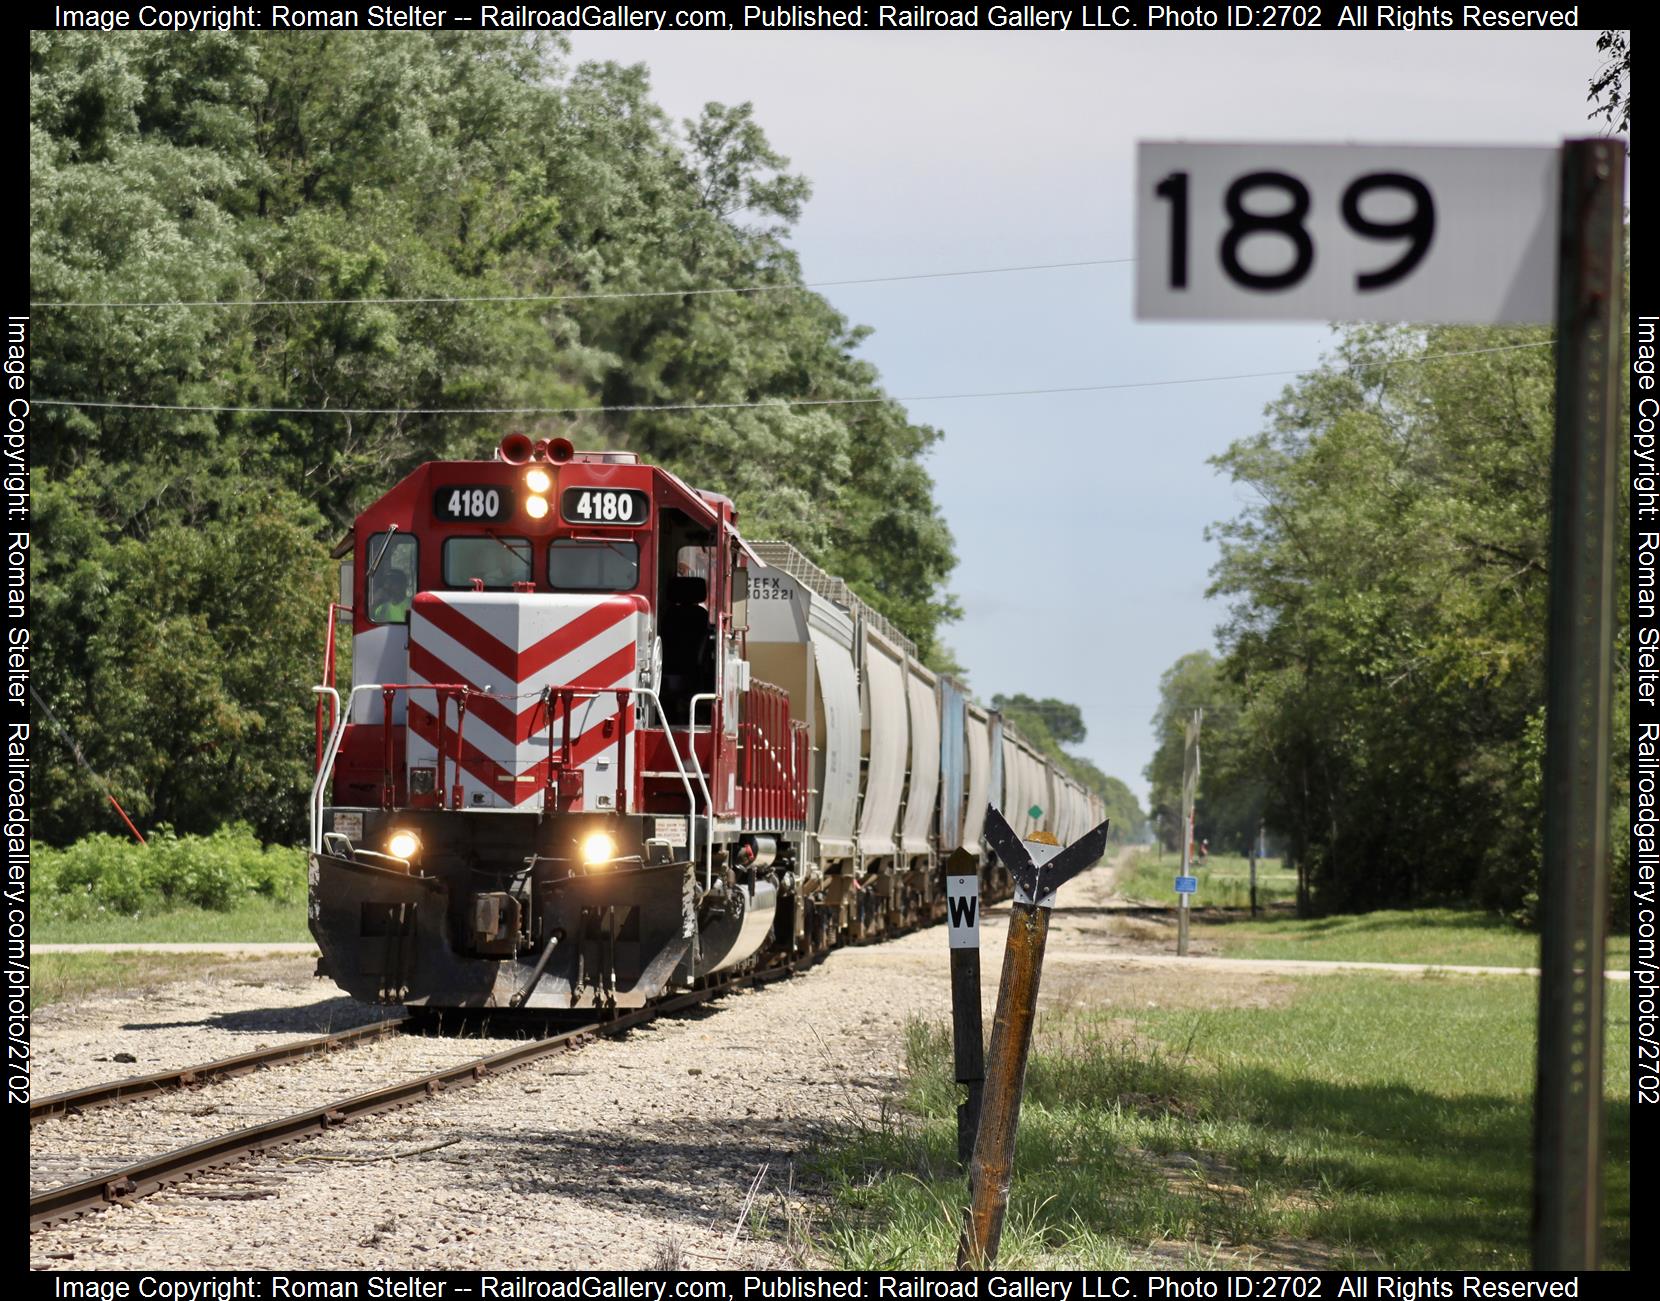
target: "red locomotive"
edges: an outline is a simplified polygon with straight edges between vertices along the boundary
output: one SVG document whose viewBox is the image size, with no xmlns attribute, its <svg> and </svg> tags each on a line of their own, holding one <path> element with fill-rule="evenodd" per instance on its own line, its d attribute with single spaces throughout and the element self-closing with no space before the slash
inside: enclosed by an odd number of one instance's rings
<svg viewBox="0 0 1660 1301">
<path fill-rule="evenodd" d="M 938 854 L 978 840 L 986 802 L 999 803 L 1022 833 L 1044 825 L 1067 840 L 1098 821 L 1091 797 L 916 658 L 914 646 L 845 588 L 784 544 L 744 542 L 733 503 L 621 451 L 577 452 L 563 438 L 539 443 L 512 433 L 491 460 L 426 463 L 362 513 L 336 553 L 344 563 L 319 700 L 317 780 L 312 791 L 310 921 L 327 973 L 356 998 L 422 1007 L 632 1007 L 721 971 L 928 919 L 939 911 Z M 350 615 L 352 688 L 343 704 L 334 683 L 334 624 Z"/>
</svg>

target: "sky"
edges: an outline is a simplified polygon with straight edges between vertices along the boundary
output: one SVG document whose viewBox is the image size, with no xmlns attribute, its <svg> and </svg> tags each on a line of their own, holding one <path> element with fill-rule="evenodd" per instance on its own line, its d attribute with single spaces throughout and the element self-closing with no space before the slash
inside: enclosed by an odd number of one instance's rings
<svg viewBox="0 0 1660 1301">
<path fill-rule="evenodd" d="M 1587 119 L 1587 83 L 1599 65 L 1595 32 L 1026 33 L 746 33 L 573 33 L 571 58 L 648 64 L 657 101 L 676 119 L 695 115 L 706 102 L 751 103 L 773 146 L 813 183 L 813 196 L 792 238 L 808 281 L 1133 257 L 1134 148 L 1142 140 L 1551 145 L 1604 130 Z M 1089 731 L 1080 752 L 1145 796 L 1160 676 L 1181 654 L 1213 647 L 1226 607 L 1205 594 L 1216 553 L 1205 528 L 1242 510 L 1245 494 L 1206 462 L 1261 426 L 1263 409 L 1293 376 L 1102 392 L 906 403 L 911 418 L 943 433 L 927 462 L 960 561 L 949 583 L 965 613 L 945 634 L 978 698 L 1021 692 L 1078 703 Z M 1299 371 L 1315 365 L 1334 337 L 1324 324 L 1143 322 L 1134 319 L 1133 264 L 828 288 L 822 293 L 852 321 L 874 329 L 862 350 L 896 397 Z"/>
</svg>

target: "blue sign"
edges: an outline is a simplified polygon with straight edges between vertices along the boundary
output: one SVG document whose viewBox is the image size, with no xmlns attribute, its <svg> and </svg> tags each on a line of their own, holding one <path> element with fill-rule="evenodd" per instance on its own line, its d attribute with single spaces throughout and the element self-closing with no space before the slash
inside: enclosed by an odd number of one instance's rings
<svg viewBox="0 0 1660 1301">
<path fill-rule="evenodd" d="M 1175 889 L 1178 894 L 1191 894 L 1197 891 L 1197 878 L 1193 876 L 1176 876 L 1175 881 Z"/>
</svg>

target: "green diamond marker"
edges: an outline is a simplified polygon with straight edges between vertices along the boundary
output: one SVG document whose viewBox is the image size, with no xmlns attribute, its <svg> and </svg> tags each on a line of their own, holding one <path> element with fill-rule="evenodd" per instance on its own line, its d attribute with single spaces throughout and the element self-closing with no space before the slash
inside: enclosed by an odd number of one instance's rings
<svg viewBox="0 0 1660 1301">
<path fill-rule="evenodd" d="M 1029 816 L 1034 819 L 1040 819 L 1043 815 L 1043 809 L 1039 806 L 1035 804 L 1029 810 Z"/>
</svg>

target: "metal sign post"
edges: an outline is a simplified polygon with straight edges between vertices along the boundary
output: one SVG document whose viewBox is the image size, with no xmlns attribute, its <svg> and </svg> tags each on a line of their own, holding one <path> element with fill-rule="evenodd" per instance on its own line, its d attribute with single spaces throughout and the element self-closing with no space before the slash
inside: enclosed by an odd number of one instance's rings
<svg viewBox="0 0 1660 1301">
<path fill-rule="evenodd" d="M 1007 1206 L 1022 1089 L 1030 1047 L 1050 912 L 1057 887 L 1100 859 L 1105 850 L 1108 823 L 1104 822 L 1067 848 L 1021 841 L 994 807 L 986 814 L 985 837 L 1016 883 L 989 1055 L 983 1108 L 972 1157 L 970 1201 L 958 1255 L 958 1269 L 988 1268 L 994 1264 Z"/>
<path fill-rule="evenodd" d="M 971 1158 L 981 1110 L 985 1070 L 982 1023 L 979 924 L 978 856 L 966 847 L 957 849 L 946 864 L 946 891 L 952 998 L 954 1075 L 958 1084 L 967 1086 L 966 1098 L 957 1105 L 958 1161 L 966 1168 Z"/>
<path fill-rule="evenodd" d="M 1546 728 L 1544 845 L 1540 893 L 1542 925 L 1534 1171 L 1534 1266 L 1542 1271 L 1596 1269 L 1600 1239 L 1605 936 L 1607 905 L 1607 816 L 1617 411 L 1623 265 L 1623 143 L 1598 139 L 1565 143 L 1562 160 L 1557 307 L 1557 428 L 1553 467 Z"/>
</svg>

